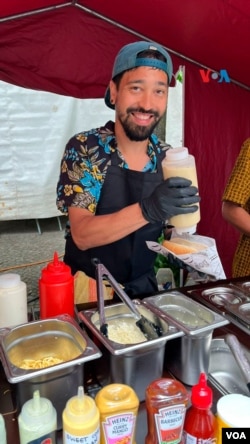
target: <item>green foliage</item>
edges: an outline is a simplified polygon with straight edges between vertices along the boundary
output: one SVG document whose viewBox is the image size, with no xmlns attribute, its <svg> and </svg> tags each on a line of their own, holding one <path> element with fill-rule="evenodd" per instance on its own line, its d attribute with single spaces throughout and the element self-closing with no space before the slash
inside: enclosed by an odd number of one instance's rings
<svg viewBox="0 0 250 444">
<path fill-rule="evenodd" d="M 168 268 L 172 270 L 174 277 L 176 285 L 177 288 L 179 286 L 180 276 L 180 268 L 174 265 L 168 261 L 168 258 L 160 254 L 157 254 L 154 265 L 154 268 L 155 274 L 157 273 L 158 269 L 163 268 Z M 164 241 L 164 236 L 163 234 L 159 237 L 158 242 L 158 243 L 162 243 L 163 239 Z"/>
</svg>

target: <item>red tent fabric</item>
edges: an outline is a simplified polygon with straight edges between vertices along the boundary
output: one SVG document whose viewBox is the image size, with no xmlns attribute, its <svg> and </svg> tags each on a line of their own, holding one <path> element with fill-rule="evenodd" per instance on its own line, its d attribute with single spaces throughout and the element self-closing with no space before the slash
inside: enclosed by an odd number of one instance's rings
<svg viewBox="0 0 250 444">
<path fill-rule="evenodd" d="M 215 237 L 226 275 L 230 277 L 232 258 L 239 234 L 221 218 L 221 195 L 242 143 L 250 134 L 249 104 L 250 78 L 250 67 L 248 61 L 250 34 L 250 4 L 248 0 L 187 0 L 183 3 L 172 0 L 128 0 L 121 2 L 94 0 L 65 1 L 60 0 L 2 0 L 0 4 L 0 79 L 19 86 L 81 98 L 95 98 L 103 96 L 110 77 L 114 57 L 121 46 L 136 40 L 145 39 L 157 41 L 166 47 L 172 55 L 175 71 L 181 65 L 185 65 L 185 124 L 184 141 L 196 158 L 201 199 L 201 221 L 198 228 L 199 234 Z"/>
</svg>

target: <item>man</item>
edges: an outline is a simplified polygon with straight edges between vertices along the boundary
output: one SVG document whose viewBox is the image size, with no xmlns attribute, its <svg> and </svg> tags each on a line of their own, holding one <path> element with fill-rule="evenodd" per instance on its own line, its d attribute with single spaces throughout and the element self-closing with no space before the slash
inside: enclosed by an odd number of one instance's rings
<svg viewBox="0 0 250 444">
<path fill-rule="evenodd" d="M 232 267 L 232 277 L 236 278 L 250 275 L 250 137 L 243 142 L 243 144 L 225 188 L 222 198 L 222 217 L 229 223 L 238 230 L 240 236 L 234 256 Z"/>
<path fill-rule="evenodd" d="M 70 228 L 66 241 L 65 262 L 70 265 L 73 273 L 80 269 L 91 277 L 95 277 L 95 269 L 91 259 L 98 258 L 132 298 L 145 296 L 158 290 L 154 270 L 155 254 L 147 248 L 146 240 L 157 241 L 169 216 L 197 211 L 197 188 L 191 185 L 191 181 L 181 178 L 163 179 L 161 163 L 169 146 L 159 140 L 152 132 L 166 111 L 169 85 L 172 75 L 172 62 L 168 52 L 158 44 L 142 41 L 127 45 L 121 49 L 115 60 L 111 79 L 105 95 L 105 104 L 115 110 L 115 122 L 108 122 L 104 127 L 79 133 L 67 143 L 61 165 L 61 172 L 57 189 L 57 207 L 69 216 Z"/>
</svg>

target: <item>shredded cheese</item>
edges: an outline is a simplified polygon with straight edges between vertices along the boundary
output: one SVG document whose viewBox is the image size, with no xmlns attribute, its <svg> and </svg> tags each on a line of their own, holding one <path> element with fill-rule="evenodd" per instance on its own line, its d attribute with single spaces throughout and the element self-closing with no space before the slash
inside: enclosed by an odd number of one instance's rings
<svg viewBox="0 0 250 444">
<path fill-rule="evenodd" d="M 130 319 L 124 320 L 117 319 L 113 320 L 108 320 L 108 338 L 115 342 L 122 344 L 132 344 L 144 342 L 147 340 L 146 338 L 140 329 L 136 324 L 134 319 Z"/>
</svg>

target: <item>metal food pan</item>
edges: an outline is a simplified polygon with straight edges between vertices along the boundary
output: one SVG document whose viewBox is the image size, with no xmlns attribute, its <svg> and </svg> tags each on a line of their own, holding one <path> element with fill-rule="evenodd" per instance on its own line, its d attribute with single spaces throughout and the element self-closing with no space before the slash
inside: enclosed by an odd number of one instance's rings
<svg viewBox="0 0 250 444">
<path fill-rule="evenodd" d="M 243 321 L 246 325 L 250 326 L 250 302 L 244 302 L 239 304 L 238 304 L 229 308 L 230 313 L 231 313 L 237 317 L 238 319 Z"/>
<path fill-rule="evenodd" d="M 248 298 L 250 298 L 250 279 L 244 282 L 240 281 L 242 282 L 237 282 L 237 281 L 232 284 L 232 286 L 236 287 L 245 293 Z"/>
<path fill-rule="evenodd" d="M 239 304 L 247 300 L 247 298 L 245 294 L 237 288 L 232 286 L 233 285 L 229 285 L 227 286 L 220 286 L 204 290 L 201 293 L 202 297 L 208 299 L 211 303 L 220 307 L 230 307 L 234 305 Z"/>
<path fill-rule="evenodd" d="M 213 385 L 223 394 L 238 393 L 249 396 L 249 392 L 245 381 L 238 365 L 229 347 L 225 342 L 223 338 L 217 338 L 212 340 L 210 350 L 210 357 L 208 373 L 208 378 Z M 244 352 L 247 358 L 250 359 L 250 351 L 246 349 L 243 345 L 240 345 L 244 348 Z"/>
<path fill-rule="evenodd" d="M 2 362 L 6 376 L 9 382 L 14 384 L 13 389 L 16 399 L 17 410 L 20 411 L 25 402 L 31 399 L 35 390 L 39 390 L 41 396 L 50 399 L 57 412 L 57 427 L 59 431 L 62 427 L 62 413 L 67 401 L 76 394 L 79 386 L 83 385 L 84 377 L 84 364 L 90 361 L 101 357 L 102 353 L 88 336 L 86 332 L 81 329 L 76 321 L 70 316 L 65 314 L 56 317 L 43 320 L 35 321 L 12 328 L 0 329 L 0 339 L 1 343 L 0 352 Z M 60 357 L 63 362 L 48 367 L 35 369 L 24 369 L 20 367 L 24 359 L 30 359 L 36 361 L 48 356 L 53 357 Z"/>
<path fill-rule="evenodd" d="M 94 309 L 79 311 L 78 316 L 90 330 L 105 346 L 112 354 L 117 355 L 123 354 L 128 352 L 142 350 L 150 348 L 160 343 L 166 343 L 166 341 L 183 335 L 183 332 L 181 331 L 168 321 L 163 319 L 160 315 L 156 315 L 150 308 L 145 306 L 140 300 L 133 300 L 133 302 L 136 306 L 140 314 L 158 326 L 162 330 L 162 335 L 155 339 L 133 344 L 122 344 L 113 341 L 101 333 L 100 328 L 99 310 Z M 124 320 L 129 320 L 134 318 L 133 314 L 128 307 L 128 306 L 123 303 L 118 303 L 118 304 L 107 306 L 104 308 L 106 323 L 115 319 Z"/>
<path fill-rule="evenodd" d="M 0 330 L 1 357 L 3 365 L 8 381 L 12 383 L 16 383 L 36 377 L 43 376 L 46 374 L 62 371 L 73 365 L 80 364 L 100 357 L 101 353 L 95 345 L 72 317 L 68 315 L 61 315 L 54 318 L 36 321 L 10 328 L 5 328 Z M 23 369 L 21 365 L 24 359 L 36 361 L 48 356 L 61 358 L 62 362 L 45 368 Z"/>
<path fill-rule="evenodd" d="M 149 308 L 144 306 L 140 300 L 133 300 L 139 312 L 151 322 L 159 326 L 163 335 L 155 339 L 148 339 L 144 342 L 129 344 L 123 344 L 112 341 L 101 333 L 100 326 L 99 312 L 95 309 L 81 311 L 77 314 L 98 342 L 98 346 L 102 353 L 101 363 L 96 370 L 96 378 L 101 386 L 112 383 L 122 383 L 131 386 L 137 394 L 140 401 L 144 401 L 146 387 L 154 380 L 161 377 L 163 373 L 165 350 L 166 343 L 175 338 L 183 336 L 183 332 L 179 330 L 170 323 L 153 313 Z M 104 307 L 105 317 L 107 325 L 114 319 L 123 320 L 129 325 L 128 320 L 134 317 L 128 306 L 123 303 Z"/>
<path fill-rule="evenodd" d="M 229 321 L 219 314 L 202 305 L 186 296 L 182 293 L 178 291 L 170 291 L 170 292 L 145 298 L 143 302 L 153 310 L 157 314 L 163 316 L 163 318 L 171 322 L 188 335 L 197 335 L 213 329 L 220 327 L 229 323 Z"/>
</svg>

